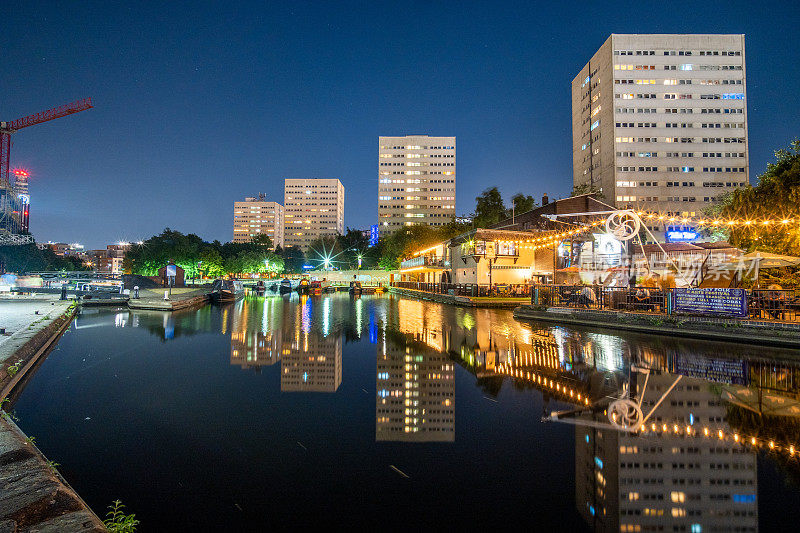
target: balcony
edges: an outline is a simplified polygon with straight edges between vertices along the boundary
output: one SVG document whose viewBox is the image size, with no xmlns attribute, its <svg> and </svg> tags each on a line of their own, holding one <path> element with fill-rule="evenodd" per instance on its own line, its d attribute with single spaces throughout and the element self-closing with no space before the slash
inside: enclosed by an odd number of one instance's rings
<svg viewBox="0 0 800 533">
<path fill-rule="evenodd" d="M 441 258 L 426 256 L 417 256 L 403 261 L 401 262 L 400 271 L 415 268 L 447 269 L 450 269 L 450 263 L 448 260 Z"/>
</svg>

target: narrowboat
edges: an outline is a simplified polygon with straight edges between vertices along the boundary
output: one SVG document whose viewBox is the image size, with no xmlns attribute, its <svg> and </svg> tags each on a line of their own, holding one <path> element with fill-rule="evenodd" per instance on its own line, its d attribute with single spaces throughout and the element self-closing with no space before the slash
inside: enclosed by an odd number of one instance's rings
<svg viewBox="0 0 800 533">
<path fill-rule="evenodd" d="M 214 281 L 210 295 L 213 302 L 231 302 L 239 299 L 244 296 L 244 288 L 242 282 L 238 280 L 226 280 L 218 279 Z"/>
</svg>

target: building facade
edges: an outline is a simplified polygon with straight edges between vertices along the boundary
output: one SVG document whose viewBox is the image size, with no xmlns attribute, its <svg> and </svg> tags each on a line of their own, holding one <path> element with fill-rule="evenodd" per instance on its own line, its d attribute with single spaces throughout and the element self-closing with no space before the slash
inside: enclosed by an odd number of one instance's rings
<svg viewBox="0 0 800 533">
<path fill-rule="evenodd" d="M 344 233 L 344 201 L 345 189 L 339 179 L 285 179 L 284 214 L 284 241 L 286 247 L 296 246 L 307 250 L 313 241 L 322 236 L 333 236 Z"/>
<path fill-rule="evenodd" d="M 723 194 L 748 184 L 749 176 L 744 35 L 628 35 L 612 34 L 572 81 L 573 186 L 602 191 L 606 201 L 618 207 L 633 207 L 672 216 L 697 216 Z M 692 229 L 668 224 L 648 226 L 657 239 L 685 239 Z"/>
<path fill-rule="evenodd" d="M 277 246 L 284 247 L 284 207 L 279 203 L 267 200 L 262 194 L 259 198 L 249 197 L 242 201 L 234 202 L 233 243 L 243 243 L 251 241 L 253 237 L 260 235 L 268 235 L 272 241 L 273 249 Z"/>
<path fill-rule="evenodd" d="M 455 215 L 456 169 L 456 137 L 430 137 L 424 134 L 399 137 L 379 137 L 379 162 L 378 211 L 380 236 L 388 235 L 404 226 L 423 224 L 433 226 L 442 226 L 452 221 Z"/>
</svg>

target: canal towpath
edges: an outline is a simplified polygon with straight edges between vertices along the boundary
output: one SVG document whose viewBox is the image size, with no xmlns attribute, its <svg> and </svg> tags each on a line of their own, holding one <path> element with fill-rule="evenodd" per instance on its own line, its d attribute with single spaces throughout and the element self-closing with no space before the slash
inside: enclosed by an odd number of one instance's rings
<svg viewBox="0 0 800 533">
<path fill-rule="evenodd" d="M 101 521 L 57 471 L 54 464 L 48 460 L 14 422 L 11 415 L 0 409 L 0 532 L 94 532 L 106 531 Z M 0 370 L 0 399 L 5 399 L 20 380 L 24 379 L 55 344 L 71 321 L 76 308 L 72 302 L 59 300 L 55 296 L 43 295 L 21 297 L 4 295 L 0 300 Z"/>
</svg>

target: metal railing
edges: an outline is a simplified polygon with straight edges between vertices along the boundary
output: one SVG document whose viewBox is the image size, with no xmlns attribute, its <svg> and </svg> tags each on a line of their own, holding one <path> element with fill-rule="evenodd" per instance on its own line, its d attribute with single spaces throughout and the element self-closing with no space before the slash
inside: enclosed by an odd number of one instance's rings
<svg viewBox="0 0 800 533">
<path fill-rule="evenodd" d="M 567 307 L 589 309 L 599 309 L 667 313 L 667 292 L 657 288 L 640 288 L 566 285 L 534 285 L 532 291 L 531 304 L 558 307 Z"/>
<path fill-rule="evenodd" d="M 659 314 L 668 314 L 672 312 L 673 290 L 648 287 L 616 287 L 569 285 L 533 285 L 530 304 L 544 306 L 654 313 Z M 745 296 L 747 304 L 748 317 L 752 319 L 796 322 L 800 321 L 800 291 L 779 289 L 751 289 L 746 292 Z"/>
<path fill-rule="evenodd" d="M 437 294 L 472 297 L 510 297 L 529 298 L 532 305 L 584 309 L 623 311 L 655 314 L 671 314 L 673 310 L 673 289 L 665 289 L 650 287 L 609 287 L 597 285 L 501 285 L 434 283 L 402 281 L 391 283 L 392 287 L 421 291 Z M 794 322 L 800 322 L 800 290 L 772 289 L 752 289 L 746 291 L 747 314 L 750 319 Z"/>
<path fill-rule="evenodd" d="M 515 297 L 528 299 L 531 295 L 531 286 L 524 284 L 497 284 L 490 286 L 487 284 L 464 284 L 442 283 L 418 282 L 403 281 L 391 283 L 393 287 L 429 292 L 436 294 L 447 294 L 456 296 L 475 297 L 505 297 L 510 298 Z"/>
</svg>

